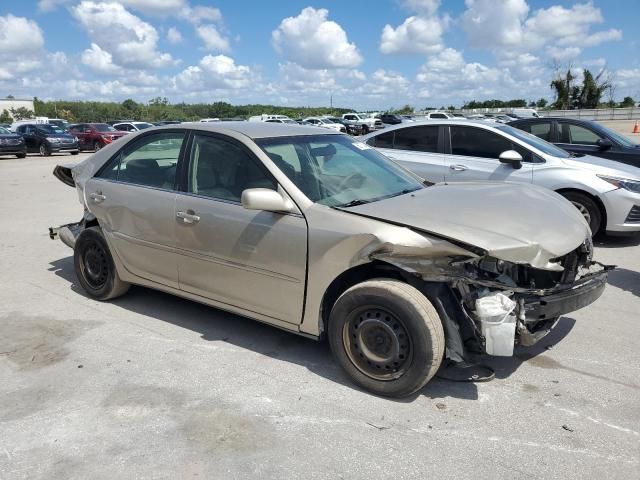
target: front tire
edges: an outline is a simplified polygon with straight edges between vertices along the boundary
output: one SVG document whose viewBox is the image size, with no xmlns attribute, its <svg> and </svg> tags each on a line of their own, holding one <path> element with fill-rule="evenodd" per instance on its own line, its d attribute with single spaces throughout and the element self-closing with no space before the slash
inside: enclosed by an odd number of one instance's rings
<svg viewBox="0 0 640 480">
<path fill-rule="evenodd" d="M 351 287 L 340 296 L 331 310 L 328 329 L 328 339 L 335 359 L 356 384 L 376 394 L 392 397 L 405 397 L 421 389 L 435 374 L 441 363 L 444 353 L 444 334 L 441 321 L 434 307 L 424 295 L 415 288 L 398 280 L 378 279 L 364 282 Z"/>
<path fill-rule="evenodd" d="M 93 145 L 93 150 L 94 152 L 98 152 L 102 147 L 102 144 L 100 142 L 96 141 Z"/>
<path fill-rule="evenodd" d="M 41 143 L 39 148 L 39 152 L 41 156 L 50 156 L 51 154 L 51 152 L 49 151 L 44 143 L 45 142 Z"/>
<path fill-rule="evenodd" d="M 26 153 L 18 153 L 20 154 L 16 154 L 16 157 L 21 159 L 26 158 Z"/>
<path fill-rule="evenodd" d="M 587 195 L 577 192 L 561 192 L 561 195 L 571 202 L 581 213 L 589 225 L 593 236 L 599 233 L 602 225 L 602 214 L 599 207 L 593 199 Z"/>
<path fill-rule="evenodd" d="M 129 289 L 130 284 L 122 281 L 119 277 L 107 244 L 99 227 L 91 227 L 84 230 L 77 238 L 74 249 L 74 264 L 75 272 L 79 282 L 86 292 L 93 298 L 104 301 L 123 295 Z"/>
</svg>

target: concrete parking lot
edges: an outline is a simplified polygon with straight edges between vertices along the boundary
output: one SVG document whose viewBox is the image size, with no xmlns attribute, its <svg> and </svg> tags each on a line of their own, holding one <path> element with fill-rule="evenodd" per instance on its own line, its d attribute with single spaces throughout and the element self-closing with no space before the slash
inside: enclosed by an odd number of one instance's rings
<svg viewBox="0 0 640 480">
<path fill-rule="evenodd" d="M 400 402 L 377 397 L 355 388 L 332 361 L 328 346 L 224 312 L 144 288 L 132 288 L 126 296 L 104 304 L 87 298 L 75 280 L 71 249 L 47 236 L 47 228 L 82 218 L 76 192 L 50 175 L 55 163 L 76 163 L 81 157 L 61 156 L 0 160 L 0 479 L 115 478 L 281 478 L 330 479 L 413 478 L 499 479 L 558 478 L 636 478 L 640 469 L 640 264 L 640 237 L 598 240 L 595 258 L 621 267 L 610 275 L 610 285 L 599 302 L 563 318 L 554 332 L 533 348 L 519 350 L 514 358 L 490 360 L 498 375 L 493 382 L 474 385 L 435 380 L 414 397 Z"/>
</svg>

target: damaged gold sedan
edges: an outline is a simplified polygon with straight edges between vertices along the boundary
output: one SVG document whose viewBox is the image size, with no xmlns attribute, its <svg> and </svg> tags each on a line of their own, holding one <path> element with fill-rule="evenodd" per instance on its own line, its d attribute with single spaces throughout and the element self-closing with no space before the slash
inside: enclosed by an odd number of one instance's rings
<svg viewBox="0 0 640 480">
<path fill-rule="evenodd" d="M 607 269 L 592 260 L 591 232 L 583 217 L 569 202 L 552 192 L 534 186 L 499 183 L 438 184 L 430 186 L 371 148 L 347 136 L 322 129 L 264 123 L 233 122 L 222 124 L 188 124 L 144 130 L 109 146 L 75 167 L 57 166 L 53 173 L 66 184 L 76 187 L 85 211 L 82 221 L 49 230 L 74 250 L 74 265 L 79 282 L 94 299 L 107 300 L 125 293 L 131 283 L 155 288 L 318 339 L 327 337 L 336 360 L 355 383 L 377 394 L 398 397 L 411 395 L 428 382 L 444 362 L 463 365 L 470 351 L 512 356 L 514 345 L 532 345 L 551 330 L 560 316 L 588 305 L 600 296 L 606 284 Z"/>
</svg>

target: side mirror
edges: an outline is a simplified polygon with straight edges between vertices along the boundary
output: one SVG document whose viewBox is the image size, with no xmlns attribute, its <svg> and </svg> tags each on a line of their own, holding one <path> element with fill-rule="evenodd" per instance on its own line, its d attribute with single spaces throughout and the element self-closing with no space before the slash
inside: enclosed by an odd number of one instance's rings
<svg viewBox="0 0 640 480">
<path fill-rule="evenodd" d="M 501 153 L 499 157 L 500 162 L 506 164 L 510 164 L 514 169 L 518 169 L 522 168 L 522 157 L 517 151 L 513 150 L 508 150 Z"/>
<path fill-rule="evenodd" d="M 609 149 L 613 146 L 612 142 L 608 139 L 604 138 L 601 138 L 596 141 L 596 145 L 601 149 L 599 150 L 605 150 Z"/>
<path fill-rule="evenodd" d="M 245 209 L 278 212 L 292 212 L 294 209 L 294 205 L 289 199 L 285 199 L 280 193 L 274 190 L 262 188 L 253 188 L 242 191 L 241 202 Z"/>
</svg>

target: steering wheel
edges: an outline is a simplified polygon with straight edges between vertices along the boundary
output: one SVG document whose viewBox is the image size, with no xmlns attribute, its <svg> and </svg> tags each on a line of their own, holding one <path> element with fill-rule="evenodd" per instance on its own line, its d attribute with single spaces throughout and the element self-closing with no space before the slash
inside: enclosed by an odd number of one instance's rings
<svg viewBox="0 0 640 480">
<path fill-rule="evenodd" d="M 358 173 L 360 172 L 355 172 L 343 179 L 339 184 L 336 191 L 340 192 L 343 190 L 350 181 L 356 178 L 363 178 L 362 174 Z"/>
</svg>

